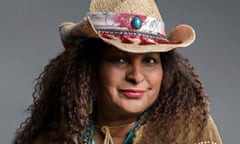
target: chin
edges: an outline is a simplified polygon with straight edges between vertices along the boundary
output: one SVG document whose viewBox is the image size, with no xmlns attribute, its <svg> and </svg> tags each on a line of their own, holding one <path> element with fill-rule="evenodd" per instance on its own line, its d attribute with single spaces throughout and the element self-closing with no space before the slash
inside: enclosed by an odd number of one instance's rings
<svg viewBox="0 0 240 144">
<path fill-rule="evenodd" d="M 125 113 L 128 114 L 138 115 L 144 112 L 149 106 L 150 105 L 145 102 L 141 100 L 142 101 L 126 101 L 122 103 L 121 104 L 119 108 Z"/>
<path fill-rule="evenodd" d="M 126 113 L 133 115 L 138 115 L 145 111 L 145 109 L 138 109 L 134 108 L 134 109 L 127 107 L 129 108 L 124 108 L 123 112 L 124 111 Z"/>
</svg>

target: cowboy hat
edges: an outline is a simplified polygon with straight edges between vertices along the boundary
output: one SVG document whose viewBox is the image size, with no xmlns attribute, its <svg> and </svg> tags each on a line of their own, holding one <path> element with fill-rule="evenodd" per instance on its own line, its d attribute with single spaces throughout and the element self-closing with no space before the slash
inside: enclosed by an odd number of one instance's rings
<svg viewBox="0 0 240 144">
<path fill-rule="evenodd" d="M 165 52 L 173 49 L 179 47 L 186 47 L 190 45 L 195 39 L 195 33 L 194 29 L 190 26 L 185 24 L 178 25 L 172 30 L 168 36 L 166 36 L 164 23 L 155 1 L 156 0 L 91 0 L 89 11 L 83 19 L 79 23 L 66 22 L 61 25 L 59 29 L 62 42 L 65 48 L 69 47 L 76 44 L 76 40 L 80 37 L 89 38 L 97 38 L 120 49 L 121 50 L 134 53 L 157 52 Z"/>
</svg>

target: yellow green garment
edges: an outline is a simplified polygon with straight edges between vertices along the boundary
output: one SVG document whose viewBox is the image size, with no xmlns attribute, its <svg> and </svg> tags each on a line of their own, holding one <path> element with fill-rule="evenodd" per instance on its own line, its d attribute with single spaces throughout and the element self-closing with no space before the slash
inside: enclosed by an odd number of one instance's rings
<svg viewBox="0 0 240 144">
<path fill-rule="evenodd" d="M 195 139 L 198 138 L 194 129 L 195 126 L 190 125 L 190 132 L 188 136 L 189 141 L 188 144 L 222 144 L 222 141 L 215 123 L 211 116 L 209 116 L 206 127 L 205 127 L 203 132 L 203 136 L 200 141 Z M 144 144 L 142 139 L 143 133 L 142 134 L 144 125 L 142 127 L 137 130 L 139 131 L 136 131 L 135 136 L 133 140 L 133 144 Z M 46 133 L 44 134 L 40 135 L 34 143 L 35 144 L 54 144 L 50 142 L 49 142 L 47 134 Z M 162 138 L 156 135 L 152 138 L 154 138 L 154 143 L 151 144 L 164 144 L 161 139 L 163 139 Z M 176 140 L 178 144 L 187 144 L 181 140 L 184 140 L 182 139 L 183 135 L 180 134 L 177 138 Z M 74 143 L 77 144 L 78 144 L 74 138 L 73 139 Z"/>
</svg>

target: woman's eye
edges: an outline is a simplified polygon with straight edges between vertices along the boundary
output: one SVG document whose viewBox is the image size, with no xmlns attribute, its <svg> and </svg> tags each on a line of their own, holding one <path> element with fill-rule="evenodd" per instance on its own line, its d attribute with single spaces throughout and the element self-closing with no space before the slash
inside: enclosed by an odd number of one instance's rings
<svg viewBox="0 0 240 144">
<path fill-rule="evenodd" d="M 144 59 L 144 63 L 149 64 L 153 64 L 157 63 L 157 60 L 154 58 L 151 57 L 147 57 Z"/>
<path fill-rule="evenodd" d="M 117 58 L 112 58 L 111 57 L 110 62 L 118 64 L 123 64 L 127 63 L 127 60 L 123 58 L 119 58 L 121 57 Z"/>
<path fill-rule="evenodd" d="M 119 58 L 121 59 L 118 59 L 119 63 L 125 63 L 126 62 L 123 58 Z"/>
</svg>

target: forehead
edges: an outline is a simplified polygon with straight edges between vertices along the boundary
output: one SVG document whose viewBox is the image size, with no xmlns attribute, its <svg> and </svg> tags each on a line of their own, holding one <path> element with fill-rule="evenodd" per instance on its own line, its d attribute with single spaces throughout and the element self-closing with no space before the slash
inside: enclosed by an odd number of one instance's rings
<svg viewBox="0 0 240 144">
<path fill-rule="evenodd" d="M 122 54 L 131 56 L 132 55 L 159 55 L 160 57 L 160 53 L 159 52 L 155 52 L 141 53 L 133 53 L 125 51 L 123 51 L 119 49 L 114 46 L 110 45 L 107 45 L 104 50 L 103 54 L 106 55 L 107 53 L 107 55 Z"/>
</svg>

